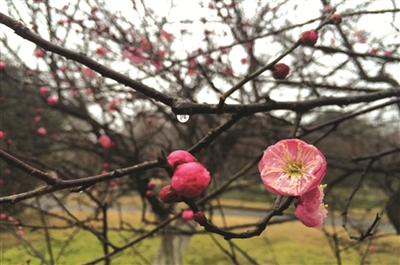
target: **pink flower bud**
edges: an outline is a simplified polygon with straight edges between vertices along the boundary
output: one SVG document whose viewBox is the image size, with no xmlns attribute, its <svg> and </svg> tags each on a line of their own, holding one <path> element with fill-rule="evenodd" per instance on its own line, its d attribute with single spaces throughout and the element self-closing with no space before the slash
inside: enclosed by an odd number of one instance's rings
<svg viewBox="0 0 400 265">
<path fill-rule="evenodd" d="M 182 213 L 182 219 L 188 221 L 193 219 L 194 214 L 192 210 L 184 210 Z"/>
<path fill-rule="evenodd" d="M 40 58 L 44 57 L 44 52 L 41 50 L 39 49 L 35 51 L 35 56 L 39 58 Z"/>
<path fill-rule="evenodd" d="M 179 165 L 190 162 L 195 162 L 197 161 L 195 157 L 190 154 L 189 152 L 182 150 L 177 150 L 172 152 L 168 155 L 167 160 L 170 166 L 174 168 L 178 166 Z"/>
<path fill-rule="evenodd" d="M 205 222 L 207 220 L 203 212 L 196 212 L 195 214 L 194 212 L 193 219 L 193 220 L 199 223 Z"/>
<path fill-rule="evenodd" d="M 375 250 L 375 246 L 371 245 L 369 248 L 369 251 L 374 251 Z"/>
<path fill-rule="evenodd" d="M 338 25 L 342 22 L 342 16 L 339 14 L 332 14 L 329 19 L 329 23 L 331 24 Z"/>
<path fill-rule="evenodd" d="M 39 91 L 42 96 L 45 96 L 50 90 L 47 86 L 43 86 L 39 88 Z"/>
<path fill-rule="evenodd" d="M 112 142 L 108 135 L 101 135 L 103 136 L 99 137 L 98 141 L 103 148 L 108 149 L 112 147 Z"/>
<path fill-rule="evenodd" d="M 47 133 L 46 129 L 42 127 L 40 127 L 39 129 L 38 127 L 37 133 L 40 135 L 46 135 Z"/>
<path fill-rule="evenodd" d="M 14 221 L 14 218 L 10 216 L 6 219 L 10 222 Z"/>
<path fill-rule="evenodd" d="M 2 61 L 0 61 L 0 71 L 3 71 L 6 67 L 6 63 Z"/>
<path fill-rule="evenodd" d="M 384 52 L 384 56 L 389 57 L 393 56 L 392 55 L 392 52 L 389 50 L 385 50 Z"/>
<path fill-rule="evenodd" d="M 52 106 L 57 104 L 58 102 L 58 97 L 53 95 L 51 97 L 50 95 L 47 99 L 48 104 Z"/>
<path fill-rule="evenodd" d="M 180 195 L 173 190 L 172 190 L 170 185 L 167 185 L 163 187 L 160 192 L 160 199 L 165 203 L 169 203 L 181 202 L 182 200 L 182 199 L 181 195 Z"/>
<path fill-rule="evenodd" d="M 85 91 L 85 94 L 88 95 L 92 94 L 92 90 L 89 88 L 88 87 Z"/>
<path fill-rule="evenodd" d="M 277 80 L 281 80 L 285 79 L 288 74 L 289 74 L 290 70 L 290 69 L 286 64 L 282 63 L 278 63 L 274 65 L 274 70 L 272 70 L 272 77 Z"/>
<path fill-rule="evenodd" d="M 167 41 L 168 42 L 172 42 L 173 40 L 173 39 L 172 35 L 164 30 L 161 30 L 161 34 Z"/>
<path fill-rule="evenodd" d="M 0 140 L 5 140 L 6 138 L 6 133 L 2 131 L 0 131 Z"/>
<path fill-rule="evenodd" d="M 22 237 L 24 234 L 22 230 L 18 230 L 17 233 L 17 235 Z"/>
<path fill-rule="evenodd" d="M 14 226 L 18 226 L 16 227 L 21 226 L 21 222 L 19 221 L 15 221 L 14 224 Z"/>
<path fill-rule="evenodd" d="M 151 190 L 155 188 L 156 186 L 156 184 L 152 181 L 150 181 L 149 183 L 148 181 L 147 188 Z"/>
<path fill-rule="evenodd" d="M 171 180 L 171 185 L 172 189 L 183 196 L 187 198 L 193 198 L 198 196 L 207 189 L 210 183 L 211 179 L 210 174 L 205 167 L 201 164 L 197 162 L 190 162 L 178 166 L 175 170 L 174 174 Z"/>
<path fill-rule="evenodd" d="M 8 216 L 4 213 L 1 213 L 0 215 L 0 219 L 6 219 L 7 217 Z"/>
<path fill-rule="evenodd" d="M 147 190 L 146 193 L 146 197 L 153 197 L 154 195 L 153 191 L 149 190 Z"/>
<path fill-rule="evenodd" d="M 317 32 L 313 30 L 309 30 L 302 33 L 300 40 L 299 38 L 299 43 L 306 46 L 314 46 L 318 39 L 318 34 Z"/>
<path fill-rule="evenodd" d="M 40 122 L 42 118 L 40 117 L 42 116 L 36 116 L 35 118 L 35 122 Z"/>
<path fill-rule="evenodd" d="M 107 163 L 103 163 L 102 167 L 105 169 L 107 169 L 109 166 L 109 164 Z"/>
</svg>

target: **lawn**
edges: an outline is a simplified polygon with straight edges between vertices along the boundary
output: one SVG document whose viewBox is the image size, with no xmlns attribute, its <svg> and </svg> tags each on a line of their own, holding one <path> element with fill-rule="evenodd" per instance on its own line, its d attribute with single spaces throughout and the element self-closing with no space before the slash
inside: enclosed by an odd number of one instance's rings
<svg viewBox="0 0 400 265">
<path fill-rule="evenodd" d="M 272 225 L 265 230 L 261 236 L 248 239 L 236 239 L 231 241 L 260 264 L 336 264 L 335 258 L 321 229 L 306 228 L 299 221 L 276 225 Z M 399 264 L 400 250 L 400 237 L 392 235 L 386 237 L 384 233 L 378 233 L 379 237 L 359 243 L 349 240 L 341 228 L 336 227 L 342 246 L 348 246 L 342 253 L 342 264 L 360 264 L 361 256 L 365 253 L 367 254 L 364 264 Z M 64 250 L 55 264 L 80 264 L 102 256 L 102 248 L 95 236 L 79 228 L 72 228 L 65 230 L 51 231 L 53 255 L 57 257 L 65 242 L 74 233 L 76 235 L 70 239 L 70 243 Z M 233 264 L 228 256 L 221 251 L 214 242 L 210 234 L 200 234 L 192 237 L 182 264 Z M 161 240 L 157 235 L 144 240 L 120 254 L 114 256 L 112 264 L 149 264 Z M 27 264 L 26 259 L 32 259 L 31 264 L 40 264 L 40 260 L 32 255 L 17 238 L 7 233 L 1 233 L 1 251 L 0 264 Z M 35 249 L 47 259 L 49 258 L 42 230 L 30 231 L 25 227 L 23 238 L 29 241 Z M 121 245 L 136 238 L 140 234 L 124 231 L 126 232 L 109 232 L 109 240 L 117 245 Z M 259 219 L 235 216 L 229 216 L 226 224 L 231 225 L 255 222 Z M 139 213 L 123 213 L 125 219 L 136 227 L 140 226 Z M 228 242 L 218 235 L 214 235 L 215 239 L 229 252 L 231 249 Z M 252 264 L 236 249 L 235 251 L 239 264 Z M 109 217 L 110 225 L 116 225 L 118 221 L 118 212 L 110 212 Z M 87 213 L 76 211 L 72 213 L 78 217 L 83 217 Z M 218 217 L 213 220 L 215 224 L 222 225 L 222 220 Z M 334 228 L 327 225 L 326 230 L 332 232 Z M 50 221 L 52 225 L 57 225 L 59 221 Z M 142 228 L 151 229 L 151 224 Z M 369 252 L 370 245 L 374 246 Z M 197 228 L 201 231 L 201 227 Z"/>
</svg>

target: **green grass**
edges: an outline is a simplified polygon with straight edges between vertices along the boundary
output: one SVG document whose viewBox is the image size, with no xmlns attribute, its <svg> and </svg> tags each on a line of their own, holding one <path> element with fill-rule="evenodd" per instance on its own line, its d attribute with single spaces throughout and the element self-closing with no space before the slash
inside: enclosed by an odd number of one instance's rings
<svg viewBox="0 0 400 265">
<path fill-rule="evenodd" d="M 327 241 L 320 229 L 307 228 L 297 222 L 268 226 L 261 236 L 248 239 L 236 239 L 231 241 L 261 264 L 336 264 L 336 261 Z M 360 253 L 365 253 L 371 243 L 376 249 L 369 253 L 366 260 L 370 264 L 398 264 L 400 253 L 400 236 L 390 236 L 359 243 L 349 240 L 346 234 L 340 233 L 343 245 L 355 245 L 342 253 L 342 261 L 346 264 L 360 264 Z M 76 227 L 77 230 L 71 229 L 60 231 L 52 231 L 51 234 L 54 239 L 52 243 L 53 251 L 56 256 L 70 234 L 74 232 L 79 231 L 57 264 L 80 264 L 102 256 L 102 248 L 95 236 Z M 184 257 L 183 264 L 232 264 L 231 260 L 216 245 L 209 234 L 193 235 Z M 123 252 L 113 257 L 113 264 L 149 264 L 159 245 L 161 239 L 157 236 L 144 240 Z M 26 264 L 26 259 L 32 259 L 32 264 L 40 264 L 40 260 L 29 254 L 21 244 L 15 245 L 18 240 L 2 233 L 0 264 Z M 48 259 L 44 238 L 41 231 L 30 232 L 24 229 L 24 238 L 30 241 L 34 247 Z M 129 232 L 109 232 L 109 240 L 119 246 L 125 243 L 124 238 L 131 241 L 139 235 Z M 258 221 L 251 218 L 231 217 L 227 220 L 229 225 Z M 226 250 L 230 251 L 229 243 L 220 236 L 214 234 L 215 238 Z M 240 264 L 250 264 L 242 254 L 236 250 L 237 258 Z M 216 224 L 221 225 L 221 220 L 215 220 Z M 117 216 L 111 216 L 112 220 Z"/>
</svg>

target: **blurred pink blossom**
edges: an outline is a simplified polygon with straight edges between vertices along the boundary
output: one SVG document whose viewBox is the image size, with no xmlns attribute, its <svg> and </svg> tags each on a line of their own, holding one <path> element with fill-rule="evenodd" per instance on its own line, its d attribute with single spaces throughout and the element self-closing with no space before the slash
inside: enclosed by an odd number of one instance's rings
<svg viewBox="0 0 400 265">
<path fill-rule="evenodd" d="M 197 161 L 195 157 L 188 152 L 184 150 L 177 150 L 170 153 L 167 158 L 168 164 L 173 168 L 175 168 L 180 165 L 186 163 L 191 162 L 195 162 Z"/>
<path fill-rule="evenodd" d="M 286 196 L 299 196 L 312 189 L 316 188 L 320 183 L 325 174 L 327 164 L 324 156 L 317 148 L 298 139 L 287 139 L 282 140 L 266 149 L 263 156 L 258 165 L 262 180 L 265 186 L 270 192 Z"/>
<path fill-rule="evenodd" d="M 143 53 L 141 49 L 134 47 L 130 47 L 128 51 L 128 49 L 124 49 L 122 52 L 122 56 L 125 58 L 127 58 L 134 64 L 140 64 L 146 61 L 146 59 L 143 55 Z"/>
<path fill-rule="evenodd" d="M 41 50 L 39 49 L 35 51 L 35 56 L 39 58 L 40 58 L 44 57 L 44 52 Z"/>
<path fill-rule="evenodd" d="M 3 71 L 6 67 L 6 63 L 2 61 L 0 61 L 0 71 Z"/>
<path fill-rule="evenodd" d="M 47 103 L 50 105 L 52 105 L 52 106 L 57 104 L 58 102 L 58 97 L 53 95 L 51 97 L 50 95 L 47 99 Z"/>
<path fill-rule="evenodd" d="M 103 135 L 99 137 L 98 141 L 103 148 L 107 149 L 111 148 L 113 144 L 110 138 L 106 135 Z"/>
<path fill-rule="evenodd" d="M 188 221 L 193 219 L 194 214 L 192 210 L 184 210 L 182 213 L 182 218 L 183 220 L 187 220 Z"/>
<path fill-rule="evenodd" d="M 95 72 L 91 69 L 87 67 L 83 67 L 82 70 L 82 74 L 87 77 L 89 78 L 93 78 L 97 76 L 96 75 Z"/>
<path fill-rule="evenodd" d="M 40 135 L 46 135 L 47 133 L 46 129 L 42 127 L 40 127 L 39 129 L 38 127 L 37 133 Z"/>
<path fill-rule="evenodd" d="M 161 30 L 161 34 L 168 42 L 172 42 L 173 40 L 173 39 L 172 35 L 164 30 Z"/>
</svg>

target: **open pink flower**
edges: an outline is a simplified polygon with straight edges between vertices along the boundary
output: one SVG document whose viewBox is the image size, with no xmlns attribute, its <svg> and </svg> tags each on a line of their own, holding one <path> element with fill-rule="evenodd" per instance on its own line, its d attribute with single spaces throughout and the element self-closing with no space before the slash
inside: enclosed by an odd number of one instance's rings
<svg viewBox="0 0 400 265">
<path fill-rule="evenodd" d="M 195 157 L 188 152 L 184 150 L 177 150 L 172 152 L 168 155 L 167 160 L 170 166 L 174 168 L 182 164 L 190 162 L 195 162 L 197 161 Z"/>
<path fill-rule="evenodd" d="M 323 203 L 324 195 L 323 189 L 327 186 L 325 185 L 319 185 L 319 186 L 307 192 L 300 196 L 296 205 L 296 209 L 295 214 L 298 218 L 305 226 L 310 227 L 322 227 L 323 221 L 327 216 L 327 212 L 326 207 L 328 206 Z"/>
<path fill-rule="evenodd" d="M 177 167 L 171 180 L 171 188 L 179 194 L 187 198 L 194 198 L 198 196 L 209 186 L 211 179 L 210 174 L 205 167 L 201 164 L 197 162 L 188 162 L 190 163 L 185 163 Z"/>
<path fill-rule="evenodd" d="M 99 137 L 98 141 L 103 148 L 107 149 L 111 148 L 113 144 L 110 138 L 106 135 L 101 135 L 103 136 Z"/>
<path fill-rule="evenodd" d="M 316 188 L 320 183 L 325 174 L 326 168 L 326 161 L 324 156 L 317 148 L 298 139 L 285 139 L 267 148 L 258 166 L 262 180 L 266 188 L 273 193 L 288 196 L 299 196 L 312 189 Z"/>
</svg>

